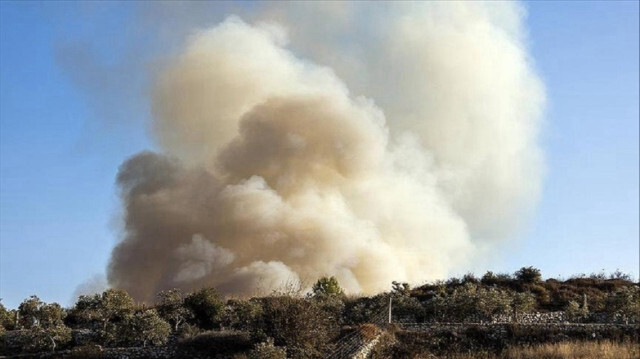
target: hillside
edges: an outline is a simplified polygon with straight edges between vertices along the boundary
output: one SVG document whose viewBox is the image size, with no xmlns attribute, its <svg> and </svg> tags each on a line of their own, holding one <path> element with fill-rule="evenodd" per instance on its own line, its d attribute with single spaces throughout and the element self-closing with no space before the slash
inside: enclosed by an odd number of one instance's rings
<svg viewBox="0 0 640 359">
<path fill-rule="evenodd" d="M 49 352 L 48 357 L 78 356 L 101 357 L 147 357 L 151 351 L 155 357 L 169 357 L 303 358 L 350 357 L 368 343 L 374 357 L 414 357 L 431 353 L 443 355 L 452 352 L 485 352 L 497 355 L 524 344 L 541 344 L 569 341 L 610 340 L 613 344 L 638 341 L 640 317 L 640 287 L 624 274 L 577 276 L 564 280 L 543 278 L 536 268 L 524 267 L 512 275 L 487 273 L 479 279 L 469 275 L 411 288 L 407 283 L 392 282 L 391 291 L 371 296 L 350 296 L 343 293 L 337 280 L 332 277 L 319 279 L 308 294 L 291 290 L 248 299 L 222 298 L 214 288 L 205 288 L 189 293 L 173 290 L 158 293 L 156 303 L 138 304 L 124 290 L 110 289 L 100 294 L 81 296 L 72 308 L 63 308 L 56 303 L 45 303 L 35 296 L 28 298 L 16 309 L 0 308 L 1 354 L 8 355 Z M 388 319 L 391 302 L 391 325 Z"/>
</svg>

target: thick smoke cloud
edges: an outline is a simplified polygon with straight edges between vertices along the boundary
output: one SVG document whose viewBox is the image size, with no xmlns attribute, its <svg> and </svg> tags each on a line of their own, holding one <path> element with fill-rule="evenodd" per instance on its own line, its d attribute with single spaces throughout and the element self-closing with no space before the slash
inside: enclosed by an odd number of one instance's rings
<svg viewBox="0 0 640 359">
<path fill-rule="evenodd" d="M 152 100 L 153 132 L 163 152 L 138 154 L 123 164 L 117 178 L 125 208 L 125 236 L 114 250 L 108 272 L 110 285 L 126 289 L 139 300 L 150 300 L 158 290 L 177 287 L 187 290 L 213 285 L 226 294 L 249 295 L 299 281 L 312 281 L 322 275 L 335 275 L 348 291 L 369 293 L 387 289 L 392 280 L 415 282 L 442 277 L 469 264 L 495 242 L 508 237 L 534 204 L 540 188 L 542 159 L 536 140 L 544 97 L 542 87 L 529 65 L 520 28 L 522 10 L 514 4 L 431 3 L 404 5 L 305 4 L 263 9 L 252 26 L 233 15 L 214 27 L 191 34 L 184 50 L 157 78 Z M 315 11 L 315 22 L 325 18 L 329 33 L 321 37 L 317 26 L 300 21 L 305 11 Z"/>
</svg>

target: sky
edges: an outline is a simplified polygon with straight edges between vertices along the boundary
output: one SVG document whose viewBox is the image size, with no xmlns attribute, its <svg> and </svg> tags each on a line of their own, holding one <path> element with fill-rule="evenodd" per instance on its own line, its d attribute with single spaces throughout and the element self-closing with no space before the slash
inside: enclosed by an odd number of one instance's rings
<svg viewBox="0 0 640 359">
<path fill-rule="evenodd" d="M 158 53 L 169 52 L 182 41 L 183 32 L 157 41 L 157 35 L 135 26 L 135 4 L 70 3 L 0 2 L 0 297 L 5 306 L 12 308 L 34 293 L 44 300 L 71 305 L 76 286 L 105 271 L 111 249 L 119 238 L 120 209 L 115 177 L 122 160 L 142 150 L 155 148 L 147 134 L 149 114 L 143 66 L 153 66 Z M 523 232 L 503 246 L 500 257 L 484 270 L 509 273 L 529 264 L 541 269 L 544 277 L 568 277 L 573 274 L 620 270 L 638 278 L 639 238 L 639 116 L 638 1 L 621 2 L 527 2 L 528 47 L 547 92 L 547 106 L 541 143 L 546 157 L 546 174 L 540 204 Z M 214 24 L 225 14 L 203 14 L 199 24 Z M 180 14 L 166 21 L 179 21 Z"/>
</svg>

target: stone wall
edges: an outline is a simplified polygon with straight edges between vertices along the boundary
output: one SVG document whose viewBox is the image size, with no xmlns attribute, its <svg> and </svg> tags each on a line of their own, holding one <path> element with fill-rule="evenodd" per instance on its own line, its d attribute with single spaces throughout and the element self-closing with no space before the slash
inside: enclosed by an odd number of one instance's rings
<svg viewBox="0 0 640 359">
<path fill-rule="evenodd" d="M 367 359 L 372 351 L 378 343 L 380 340 L 381 333 L 377 335 L 377 336 L 367 343 L 361 346 L 359 350 L 350 358 L 352 359 Z"/>
<path fill-rule="evenodd" d="M 573 339 L 579 340 L 620 339 L 625 338 L 638 341 L 640 337 L 640 325 L 634 324 L 592 324 L 570 323 L 521 324 L 513 323 L 488 323 L 484 324 L 446 323 L 404 323 L 395 325 L 404 332 L 416 332 L 429 333 L 434 335 L 463 336 L 467 333 L 481 333 L 489 339 L 507 342 L 529 343 Z"/>
<path fill-rule="evenodd" d="M 497 324 L 444 324 L 414 323 L 412 324 L 396 324 L 396 329 L 390 331 L 393 335 L 393 340 L 378 352 L 377 358 L 400 357 L 413 357 L 417 355 L 430 354 L 446 356 L 455 353 L 465 353 L 483 351 L 499 353 L 510 347 L 527 346 L 572 341 L 579 342 L 609 340 L 617 342 L 640 342 L 640 325 L 590 324 L 561 323 L 531 324 L 501 323 Z"/>
<path fill-rule="evenodd" d="M 515 316 L 511 314 L 505 315 L 494 315 L 491 321 L 493 323 L 510 323 L 512 322 L 524 324 L 535 324 L 558 323 L 564 323 L 568 322 L 566 314 L 564 311 L 557 311 L 555 312 L 542 312 L 522 313 Z"/>
<path fill-rule="evenodd" d="M 556 311 L 554 312 L 542 312 L 520 313 L 514 318 L 514 314 L 501 314 L 495 315 L 489 319 L 479 316 L 472 316 L 464 319 L 463 323 L 510 323 L 533 324 L 560 323 L 567 323 L 571 322 L 568 315 L 563 311 Z M 637 320 L 620 314 L 600 313 L 591 313 L 583 320 L 577 322 L 609 324 L 640 324 Z M 407 323 L 416 323 L 416 317 L 411 315 L 393 316 L 393 322 L 398 324 Z"/>
</svg>

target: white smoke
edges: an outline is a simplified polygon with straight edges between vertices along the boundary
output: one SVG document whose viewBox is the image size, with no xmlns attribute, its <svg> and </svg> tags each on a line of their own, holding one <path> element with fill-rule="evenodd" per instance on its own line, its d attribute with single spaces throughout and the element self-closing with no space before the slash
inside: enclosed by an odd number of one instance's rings
<svg viewBox="0 0 640 359">
<path fill-rule="evenodd" d="M 542 157 L 536 141 L 544 99 L 543 90 L 528 61 L 521 28 L 522 9 L 515 4 L 444 3 L 408 4 L 292 4 L 268 9 L 253 26 L 234 16 L 211 28 L 192 34 L 185 49 L 157 79 L 153 97 L 153 130 L 164 154 L 142 153 L 124 163 L 118 178 L 126 208 L 126 236 L 113 252 L 109 273 L 110 284 L 129 290 L 137 299 L 148 300 L 159 290 L 176 287 L 188 290 L 210 284 L 229 294 L 252 295 L 258 288 L 273 289 L 288 281 L 334 274 L 348 291 L 370 293 L 386 289 L 393 280 L 416 282 L 442 277 L 468 265 L 490 245 L 513 234 L 538 198 L 542 173 Z"/>
</svg>

